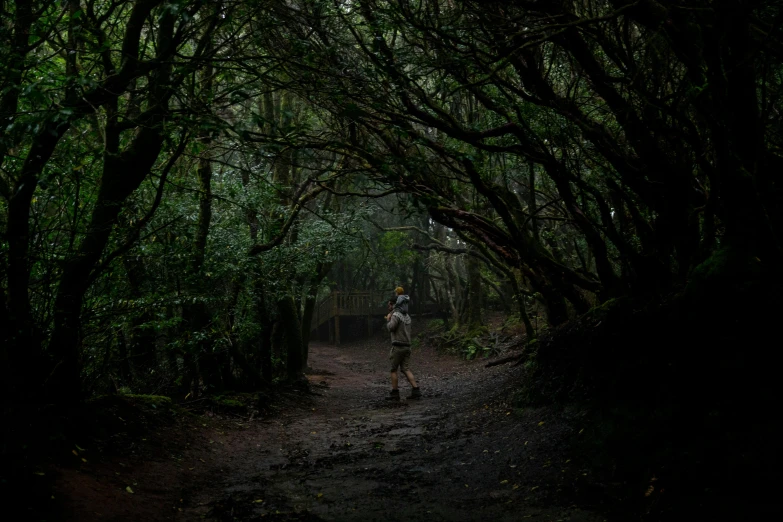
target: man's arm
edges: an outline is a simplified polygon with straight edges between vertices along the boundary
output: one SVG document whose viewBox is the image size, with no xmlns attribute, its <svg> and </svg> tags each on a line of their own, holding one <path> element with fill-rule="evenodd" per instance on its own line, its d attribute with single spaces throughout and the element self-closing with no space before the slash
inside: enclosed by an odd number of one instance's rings
<svg viewBox="0 0 783 522">
<path fill-rule="evenodd" d="M 387 328 L 390 332 L 394 332 L 399 326 L 399 322 L 400 324 L 399 318 L 393 313 L 392 313 L 387 324 Z"/>
</svg>

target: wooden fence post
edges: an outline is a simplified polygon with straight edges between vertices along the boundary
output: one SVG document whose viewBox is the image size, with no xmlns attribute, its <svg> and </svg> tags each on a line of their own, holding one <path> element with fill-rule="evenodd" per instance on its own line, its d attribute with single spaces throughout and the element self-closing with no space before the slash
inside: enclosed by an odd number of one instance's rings
<svg viewBox="0 0 783 522">
<path fill-rule="evenodd" d="M 372 300 L 371 293 L 367 292 L 364 296 L 364 305 L 366 309 L 367 317 L 367 338 L 370 339 L 372 335 L 371 311 L 372 309 Z"/>
<path fill-rule="evenodd" d="M 334 344 L 339 347 L 340 343 L 340 315 L 341 293 L 336 291 L 333 295 L 333 300 L 332 307 L 333 305 L 334 325 Z"/>
</svg>

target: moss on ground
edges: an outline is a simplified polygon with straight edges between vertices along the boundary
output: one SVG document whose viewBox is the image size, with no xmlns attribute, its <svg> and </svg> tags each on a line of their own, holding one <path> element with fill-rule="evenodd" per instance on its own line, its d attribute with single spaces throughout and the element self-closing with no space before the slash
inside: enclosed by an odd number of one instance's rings
<svg viewBox="0 0 783 522">
<path fill-rule="evenodd" d="M 228 407 L 235 408 L 245 408 L 245 404 L 237 400 L 233 399 L 221 399 L 219 400 L 215 400 L 216 404 Z"/>
<path fill-rule="evenodd" d="M 167 396 L 157 395 L 133 394 L 124 394 L 120 396 L 135 401 L 158 408 L 168 408 L 172 407 L 172 402 L 171 398 Z"/>
</svg>

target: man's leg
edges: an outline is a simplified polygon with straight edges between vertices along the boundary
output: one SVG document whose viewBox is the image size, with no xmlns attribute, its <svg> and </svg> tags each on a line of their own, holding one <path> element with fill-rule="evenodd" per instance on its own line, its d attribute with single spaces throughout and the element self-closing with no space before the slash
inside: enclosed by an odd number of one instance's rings
<svg viewBox="0 0 783 522">
<path fill-rule="evenodd" d="M 399 363 L 396 359 L 396 355 L 393 350 L 390 359 L 392 364 L 391 369 L 391 379 L 392 389 L 390 393 L 386 398 L 388 400 L 395 401 L 395 402 L 400 400 L 400 396 L 398 386 L 398 375 L 397 370 L 399 366 Z"/>
<path fill-rule="evenodd" d="M 416 382 L 415 378 L 413 374 L 410 370 L 405 370 L 405 375 L 407 379 L 413 388 L 417 388 L 418 386 Z M 396 387 L 394 383 L 397 381 L 396 375 L 394 375 L 392 379 L 393 384 L 393 388 Z"/>
<path fill-rule="evenodd" d="M 418 399 L 422 396 L 418 386 L 413 373 L 409 370 L 410 358 L 410 350 L 408 350 L 405 356 L 401 362 L 400 368 L 404 373 L 412 388 L 409 398 L 414 399 Z"/>
</svg>

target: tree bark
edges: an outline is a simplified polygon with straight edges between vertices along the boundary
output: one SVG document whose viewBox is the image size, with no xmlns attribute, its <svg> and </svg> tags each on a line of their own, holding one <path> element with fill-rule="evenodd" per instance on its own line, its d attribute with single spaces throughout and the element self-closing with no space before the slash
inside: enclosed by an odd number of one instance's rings
<svg viewBox="0 0 783 522">
<path fill-rule="evenodd" d="M 284 337 L 284 343 L 286 350 L 286 369 L 289 380 L 296 381 L 302 377 L 303 371 L 303 352 L 302 331 L 298 313 L 295 306 L 295 302 L 292 296 L 285 296 L 279 300 L 277 304 L 280 317 L 280 326 Z"/>
<path fill-rule="evenodd" d="M 481 327 L 483 323 L 482 318 L 482 292 L 481 277 L 479 261 L 471 254 L 466 257 L 466 264 L 468 279 L 468 285 L 469 289 L 467 303 L 467 318 L 468 328 L 471 330 Z"/>
<path fill-rule="evenodd" d="M 144 325 L 153 320 L 153 314 L 148 310 L 144 310 L 137 316 L 132 318 L 128 329 L 127 342 L 123 342 L 123 346 L 128 352 L 128 357 L 129 378 L 134 379 L 141 374 L 145 375 L 157 365 L 156 343 L 156 335 L 149 329 L 145 329 Z M 127 276 L 131 296 L 135 299 L 140 299 L 143 295 L 142 285 L 145 277 L 144 268 L 140 259 L 129 256 L 123 256 L 122 260 Z"/>
<path fill-rule="evenodd" d="M 128 148 L 119 154 L 110 148 L 106 149 L 96 203 L 84 238 L 74 255 L 65 262 L 54 305 L 53 332 L 48 348 L 54 359 L 54 367 L 48 386 L 50 397 L 62 404 L 81 399 L 81 373 L 80 344 L 81 314 L 84 296 L 90 284 L 90 277 L 107 245 L 109 237 L 127 198 L 135 191 L 151 170 L 162 148 L 164 142 L 160 127 L 167 111 L 168 98 L 172 94 L 167 90 L 171 65 L 162 65 L 153 76 L 150 87 L 150 108 L 146 119 Z M 174 17 L 171 11 L 165 11 L 160 18 L 158 58 L 163 59 L 169 56 L 173 51 L 171 42 L 174 30 Z M 111 137 L 116 137 L 120 130 L 107 127 L 107 147 Z"/>
<path fill-rule="evenodd" d="M 309 345 L 312 319 L 317 302 L 317 291 L 320 284 L 329 272 L 333 264 L 334 263 L 319 263 L 316 269 L 316 274 L 309 282 L 304 304 L 302 316 L 303 367 L 306 368 L 308 364 L 309 350 Z"/>
</svg>

